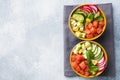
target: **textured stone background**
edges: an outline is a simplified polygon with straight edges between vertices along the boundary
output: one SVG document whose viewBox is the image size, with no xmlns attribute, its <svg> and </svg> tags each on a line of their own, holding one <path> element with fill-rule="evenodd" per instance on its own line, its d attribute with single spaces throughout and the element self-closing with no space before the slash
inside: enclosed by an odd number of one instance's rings
<svg viewBox="0 0 120 80">
<path fill-rule="evenodd" d="M 119 15 L 120 17 L 120 13 L 119 6 L 120 0 L 0 0 L 0 80 L 81 80 L 79 79 L 84 80 L 84 78 L 74 77 L 69 78 L 64 76 L 63 61 L 63 32 L 63 5 L 70 5 L 74 4 L 74 5 L 78 4 L 87 3 L 111 3 L 113 4 L 113 8 L 114 28 L 115 49 L 116 61 L 116 80 L 120 80 L 120 63 L 119 65 L 120 57 L 120 28 L 120 20 Z"/>
</svg>

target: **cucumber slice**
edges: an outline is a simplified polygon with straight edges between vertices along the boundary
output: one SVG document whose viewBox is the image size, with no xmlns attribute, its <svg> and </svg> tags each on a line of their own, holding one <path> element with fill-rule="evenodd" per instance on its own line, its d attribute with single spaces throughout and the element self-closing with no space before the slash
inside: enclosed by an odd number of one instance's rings
<svg viewBox="0 0 120 80">
<path fill-rule="evenodd" d="M 99 46 L 98 48 L 97 55 L 96 53 L 94 57 L 98 57 L 99 56 L 101 52 L 101 48 Z"/>
<path fill-rule="evenodd" d="M 78 10 L 74 13 L 79 14 L 80 14 L 84 16 L 88 16 L 87 15 L 85 12 Z"/>
<path fill-rule="evenodd" d="M 72 18 L 80 22 L 83 22 L 84 20 L 84 16 L 80 14 L 74 14 L 73 13 Z"/>
<path fill-rule="evenodd" d="M 97 45 L 93 44 L 92 45 L 92 52 L 95 52 L 95 48 L 96 50 Z"/>
</svg>

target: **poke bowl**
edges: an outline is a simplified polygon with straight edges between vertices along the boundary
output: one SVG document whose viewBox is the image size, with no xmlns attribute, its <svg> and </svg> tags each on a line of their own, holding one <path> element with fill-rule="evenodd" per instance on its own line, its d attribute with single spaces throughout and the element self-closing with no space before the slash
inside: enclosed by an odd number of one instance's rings
<svg viewBox="0 0 120 80">
<path fill-rule="evenodd" d="M 70 30 L 74 36 L 75 36 L 79 39 L 84 40 L 92 40 L 96 39 L 102 35 L 105 30 L 106 26 L 106 17 L 104 13 L 97 5 L 91 4 L 83 4 L 85 5 L 80 5 L 74 8 L 71 12 L 69 16 L 68 23 Z"/>
<path fill-rule="evenodd" d="M 71 49 L 70 58 L 70 64 L 73 71 L 78 75 L 82 77 L 89 78 L 93 78 L 100 75 L 105 70 L 107 66 L 108 60 L 107 54 L 104 48 L 98 43 L 94 41 L 83 41 L 74 46 L 72 50 Z"/>
</svg>

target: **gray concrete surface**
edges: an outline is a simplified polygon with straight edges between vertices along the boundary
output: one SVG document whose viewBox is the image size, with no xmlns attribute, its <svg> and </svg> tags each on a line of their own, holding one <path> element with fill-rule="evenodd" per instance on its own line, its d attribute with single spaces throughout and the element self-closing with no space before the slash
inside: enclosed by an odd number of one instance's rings
<svg viewBox="0 0 120 80">
<path fill-rule="evenodd" d="M 115 49 L 116 61 L 116 80 L 120 80 L 120 63 L 119 65 L 120 57 L 120 20 L 119 15 L 120 17 L 120 13 L 119 6 L 120 0 L 0 0 L 0 80 L 84 80 L 84 78 L 74 77 L 69 78 L 64 76 L 63 61 L 63 9 L 63 5 L 69 5 L 87 3 L 113 3 L 113 8 L 114 28 Z M 108 80 L 109 79 L 110 80 L 110 78 L 106 79 Z"/>
</svg>

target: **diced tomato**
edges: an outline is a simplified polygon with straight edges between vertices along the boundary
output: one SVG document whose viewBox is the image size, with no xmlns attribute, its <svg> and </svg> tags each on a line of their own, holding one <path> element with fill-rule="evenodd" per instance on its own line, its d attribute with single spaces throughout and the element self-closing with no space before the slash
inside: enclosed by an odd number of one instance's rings
<svg viewBox="0 0 120 80">
<path fill-rule="evenodd" d="M 72 64 L 71 64 L 74 69 L 76 69 L 78 65 L 76 62 L 72 62 Z"/>
<path fill-rule="evenodd" d="M 90 34 L 90 30 L 88 29 L 86 29 L 85 32 L 86 34 Z"/>
<path fill-rule="evenodd" d="M 85 72 L 85 76 L 89 76 L 89 72 Z"/>
<path fill-rule="evenodd" d="M 93 38 L 94 37 L 93 34 L 87 34 L 86 37 L 89 38 Z"/>
<path fill-rule="evenodd" d="M 84 75 L 86 73 L 82 70 L 80 70 L 80 74 Z"/>
<path fill-rule="evenodd" d="M 95 29 L 96 28 L 98 27 L 98 21 L 94 20 L 96 21 L 93 21 L 93 25 Z"/>
<path fill-rule="evenodd" d="M 91 23 L 89 23 L 88 26 L 89 30 L 92 26 L 93 28 L 93 24 Z"/>
<path fill-rule="evenodd" d="M 80 67 L 78 65 L 75 70 L 78 72 L 80 72 Z"/>
<path fill-rule="evenodd" d="M 76 55 L 74 54 L 72 54 L 71 59 L 71 60 L 73 63 L 76 59 Z"/>
<path fill-rule="evenodd" d="M 86 67 L 87 66 L 83 60 L 79 65 L 82 70 L 84 70 Z"/>
<path fill-rule="evenodd" d="M 99 25 L 104 26 L 104 21 L 99 21 Z"/>
<path fill-rule="evenodd" d="M 97 32 L 99 35 L 102 31 L 102 29 L 101 28 L 97 28 Z"/>
</svg>

